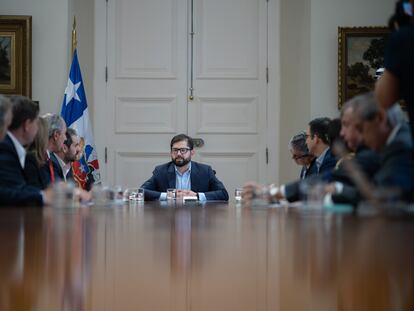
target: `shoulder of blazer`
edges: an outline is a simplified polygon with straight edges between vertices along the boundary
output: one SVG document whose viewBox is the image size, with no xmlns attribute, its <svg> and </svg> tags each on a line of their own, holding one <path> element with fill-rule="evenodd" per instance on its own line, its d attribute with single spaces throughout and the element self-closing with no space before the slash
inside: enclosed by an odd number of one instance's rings
<svg viewBox="0 0 414 311">
<path fill-rule="evenodd" d="M 164 174 L 166 172 L 170 172 L 168 171 L 174 170 L 174 166 L 171 160 L 170 162 L 169 162 L 155 166 L 154 171 L 153 169 L 153 174 Z"/>
<path fill-rule="evenodd" d="M 6 137 L 0 143 L 0 150 L 12 153 L 16 158 L 18 161 L 18 156 L 16 148 L 15 148 L 14 144 L 11 139 L 7 134 Z"/>
<path fill-rule="evenodd" d="M 193 161 L 191 163 L 191 169 L 193 174 L 197 174 L 201 173 L 206 174 L 209 172 L 210 169 L 213 173 L 214 172 L 210 166 L 206 164 L 201 163 Z"/>
</svg>

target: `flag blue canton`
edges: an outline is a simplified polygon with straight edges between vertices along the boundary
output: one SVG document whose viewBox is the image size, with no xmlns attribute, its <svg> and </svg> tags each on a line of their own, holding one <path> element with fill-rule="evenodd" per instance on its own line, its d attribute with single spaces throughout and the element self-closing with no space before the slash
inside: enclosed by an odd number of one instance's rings
<svg viewBox="0 0 414 311">
<path fill-rule="evenodd" d="M 82 77 L 76 49 L 74 52 L 73 59 L 70 70 L 68 86 L 65 91 L 64 101 L 62 106 L 61 115 L 64 119 L 68 127 L 69 127 L 77 120 L 82 116 L 84 111 L 87 107 L 87 101 Z M 76 89 L 70 87 L 72 85 L 74 86 L 79 85 Z M 75 94 L 72 92 L 75 91 Z"/>
<path fill-rule="evenodd" d="M 76 182 L 84 189 L 89 190 L 94 183 L 100 182 L 99 165 L 96 150 L 94 144 L 89 118 L 87 101 L 80 68 L 76 49 L 75 49 L 70 70 L 68 82 L 66 89 L 62 106 L 61 115 L 65 121 L 68 127 L 75 129 L 80 139 L 81 153 L 79 161 L 72 162 L 73 175 Z"/>
</svg>

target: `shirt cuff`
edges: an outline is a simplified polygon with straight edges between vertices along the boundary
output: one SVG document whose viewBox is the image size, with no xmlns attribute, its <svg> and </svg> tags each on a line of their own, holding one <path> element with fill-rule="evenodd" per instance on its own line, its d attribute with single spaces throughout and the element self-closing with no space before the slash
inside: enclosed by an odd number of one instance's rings
<svg viewBox="0 0 414 311">
<path fill-rule="evenodd" d="M 335 187 L 336 193 L 341 194 L 343 190 L 344 186 L 341 182 L 335 182 Z"/>
<path fill-rule="evenodd" d="M 207 201 L 206 197 L 204 193 L 199 192 L 198 194 L 199 200 L 200 202 L 204 202 Z"/>
<path fill-rule="evenodd" d="M 286 185 L 282 184 L 279 189 L 279 191 L 284 198 L 286 198 L 286 195 L 285 186 Z"/>
<path fill-rule="evenodd" d="M 159 200 L 161 201 L 165 201 L 167 198 L 167 193 L 166 192 L 162 192 L 160 195 Z"/>
<path fill-rule="evenodd" d="M 323 206 L 330 206 L 334 205 L 334 203 L 332 199 L 332 195 L 331 193 L 327 193 L 324 197 L 323 202 Z"/>
</svg>

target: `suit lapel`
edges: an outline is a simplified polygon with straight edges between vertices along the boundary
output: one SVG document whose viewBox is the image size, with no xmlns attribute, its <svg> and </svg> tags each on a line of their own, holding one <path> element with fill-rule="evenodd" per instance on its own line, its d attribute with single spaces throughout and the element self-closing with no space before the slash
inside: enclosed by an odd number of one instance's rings
<svg viewBox="0 0 414 311">
<path fill-rule="evenodd" d="M 199 172 L 197 164 L 195 162 L 191 162 L 191 169 L 190 178 L 191 186 L 191 190 L 195 192 L 199 192 L 200 188 L 200 183 Z"/>
<path fill-rule="evenodd" d="M 170 162 L 172 163 L 169 165 L 167 173 L 168 173 L 168 188 L 176 188 L 176 180 L 175 167 L 174 163 Z"/>
</svg>

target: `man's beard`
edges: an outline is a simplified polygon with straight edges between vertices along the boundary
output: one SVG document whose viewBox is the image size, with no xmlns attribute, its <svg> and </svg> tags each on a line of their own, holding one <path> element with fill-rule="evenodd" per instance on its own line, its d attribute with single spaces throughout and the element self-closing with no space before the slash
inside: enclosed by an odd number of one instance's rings
<svg viewBox="0 0 414 311">
<path fill-rule="evenodd" d="M 182 167 L 189 163 L 191 160 L 191 158 L 174 158 L 176 159 L 172 159 L 173 163 L 178 167 Z"/>
</svg>

